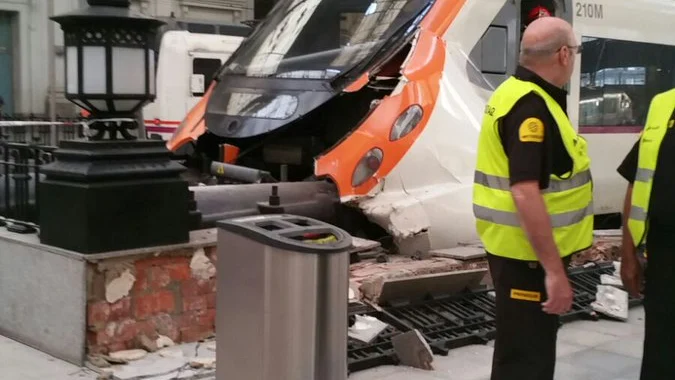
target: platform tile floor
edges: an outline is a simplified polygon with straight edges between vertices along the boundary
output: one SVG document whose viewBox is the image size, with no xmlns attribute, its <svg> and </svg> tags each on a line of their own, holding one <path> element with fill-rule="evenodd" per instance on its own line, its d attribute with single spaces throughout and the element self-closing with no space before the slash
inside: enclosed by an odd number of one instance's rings
<svg viewBox="0 0 675 380">
<path fill-rule="evenodd" d="M 558 347 L 558 357 L 555 380 L 638 380 L 642 347 L 644 319 L 644 310 L 640 307 L 631 310 L 628 322 L 616 322 L 607 320 L 574 322 L 563 326 L 559 334 Z M 452 350 L 447 357 L 436 356 L 434 363 L 435 371 L 424 371 L 401 366 L 384 366 L 352 374 L 348 380 L 489 380 L 492 352 L 491 344 L 483 346 L 470 346 Z M 93 380 L 97 377 L 92 371 L 76 367 L 9 339 L 0 336 L 0 379 L 13 380 Z"/>
<path fill-rule="evenodd" d="M 559 332 L 555 380 L 638 380 L 642 354 L 644 319 L 644 311 L 642 307 L 631 309 L 628 322 L 619 322 L 602 319 L 598 321 L 578 321 L 564 325 Z M 435 371 L 425 371 L 397 366 L 384 366 L 353 374 L 348 380 L 489 380 L 493 348 L 491 343 L 484 346 L 470 346 L 450 351 L 448 357 L 436 356 L 434 360 Z"/>
</svg>

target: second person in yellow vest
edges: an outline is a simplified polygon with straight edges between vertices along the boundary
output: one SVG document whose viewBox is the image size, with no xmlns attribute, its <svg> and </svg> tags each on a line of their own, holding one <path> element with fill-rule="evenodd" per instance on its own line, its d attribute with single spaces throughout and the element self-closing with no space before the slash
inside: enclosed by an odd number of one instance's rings
<svg viewBox="0 0 675 380">
<path fill-rule="evenodd" d="M 621 274 L 624 286 L 634 297 L 640 295 L 643 273 L 637 254 L 638 248 L 646 248 L 647 260 L 644 307 L 645 313 L 645 333 L 641 374 L 640 380 L 675 379 L 675 200 L 673 196 L 675 190 L 675 88 L 655 96 L 651 103 L 644 128 L 640 137 L 619 168 L 619 173 L 629 182 L 624 205 L 624 220 Z"/>
</svg>

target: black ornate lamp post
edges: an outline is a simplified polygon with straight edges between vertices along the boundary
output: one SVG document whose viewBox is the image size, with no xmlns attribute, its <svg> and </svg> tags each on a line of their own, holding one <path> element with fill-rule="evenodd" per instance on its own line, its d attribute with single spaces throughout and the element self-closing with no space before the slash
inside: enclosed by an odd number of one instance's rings
<svg viewBox="0 0 675 380">
<path fill-rule="evenodd" d="M 40 238 L 43 243 L 85 253 L 90 253 L 178 243 L 189 240 L 189 193 L 187 183 L 179 176 L 184 167 L 170 160 L 170 153 L 162 141 L 136 139 L 127 131 L 137 127 L 133 114 L 155 98 L 155 53 L 153 49 L 156 29 L 164 22 L 129 11 L 130 0 L 88 0 L 89 7 L 51 18 L 64 30 L 65 52 L 66 99 L 91 112 L 92 128 L 99 132 L 88 141 L 64 141 L 54 154 L 56 161 L 42 168 L 46 178 L 40 185 Z"/>
</svg>

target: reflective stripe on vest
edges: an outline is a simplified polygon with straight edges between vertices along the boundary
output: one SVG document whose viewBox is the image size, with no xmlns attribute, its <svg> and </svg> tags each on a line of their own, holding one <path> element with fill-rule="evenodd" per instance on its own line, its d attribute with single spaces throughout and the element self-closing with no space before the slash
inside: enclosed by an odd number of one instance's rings
<svg viewBox="0 0 675 380">
<path fill-rule="evenodd" d="M 631 208 L 628 223 L 628 227 L 635 246 L 637 247 L 645 243 L 648 224 L 649 205 L 651 194 L 654 174 L 656 169 L 660 147 L 669 126 L 668 124 L 675 108 L 675 89 L 654 96 L 650 105 L 645 127 L 641 135 L 639 145 L 638 167 L 636 172 L 631 201 Z"/>
<path fill-rule="evenodd" d="M 561 255 L 565 256 L 589 247 L 592 243 L 593 215 L 592 190 L 592 181 L 586 143 L 576 132 L 558 103 L 537 85 L 511 77 L 494 92 L 486 108 L 479 138 L 477 164 L 474 179 L 474 203 L 473 210 L 479 235 L 487 251 L 495 255 L 523 260 L 538 260 L 522 227 L 510 189 L 508 162 L 499 134 L 499 124 L 501 120 L 522 97 L 532 92 L 540 96 L 546 103 L 558 126 L 564 145 L 573 162 L 573 170 L 562 177 L 551 175 L 549 187 L 541 192 L 550 217 L 554 238 Z"/>
</svg>

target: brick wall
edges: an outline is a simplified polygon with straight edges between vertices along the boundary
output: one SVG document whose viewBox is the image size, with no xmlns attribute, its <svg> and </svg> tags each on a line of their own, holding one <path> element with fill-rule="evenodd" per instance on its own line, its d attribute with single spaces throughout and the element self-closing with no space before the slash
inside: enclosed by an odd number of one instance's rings
<svg viewBox="0 0 675 380">
<path fill-rule="evenodd" d="M 164 253 L 158 256 L 144 257 L 131 260 L 102 262 L 88 266 L 87 353 L 107 353 L 125 349 L 142 348 L 140 341 L 142 334 L 154 341 L 160 334 L 170 338 L 177 343 L 198 341 L 215 333 L 216 278 L 215 273 L 215 246 Z"/>
</svg>

